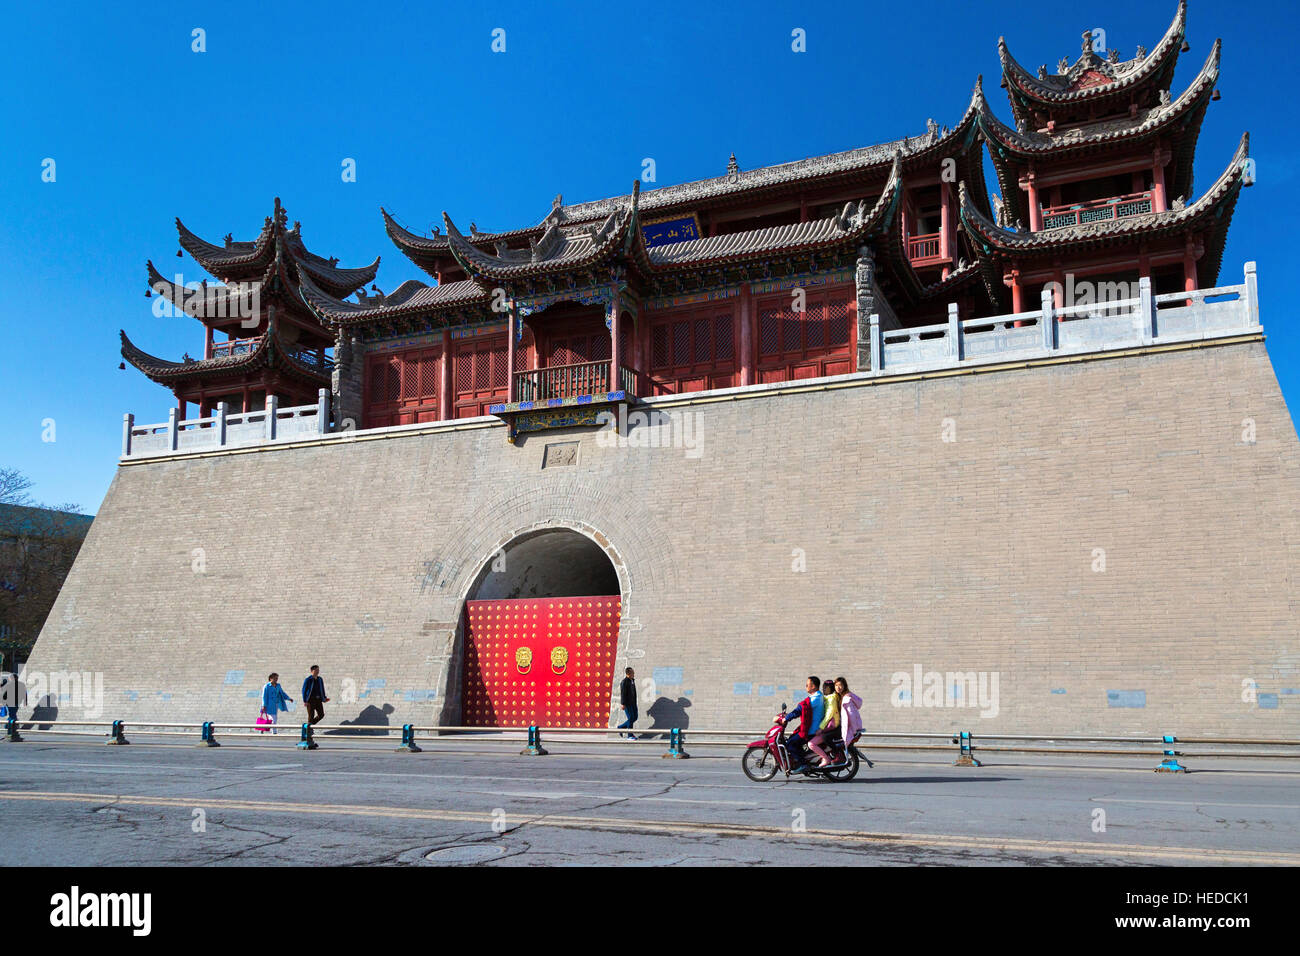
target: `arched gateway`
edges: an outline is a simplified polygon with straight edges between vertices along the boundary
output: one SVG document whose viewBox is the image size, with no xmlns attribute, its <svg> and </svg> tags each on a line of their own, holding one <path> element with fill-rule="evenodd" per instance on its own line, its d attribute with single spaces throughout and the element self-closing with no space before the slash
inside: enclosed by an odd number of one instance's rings
<svg viewBox="0 0 1300 956">
<path fill-rule="evenodd" d="M 607 727 L 621 609 L 619 575 L 607 553 L 590 537 L 569 528 L 553 528 L 517 538 L 495 555 L 482 570 L 465 603 L 462 667 L 462 723 L 467 726 L 533 726 Z"/>
</svg>

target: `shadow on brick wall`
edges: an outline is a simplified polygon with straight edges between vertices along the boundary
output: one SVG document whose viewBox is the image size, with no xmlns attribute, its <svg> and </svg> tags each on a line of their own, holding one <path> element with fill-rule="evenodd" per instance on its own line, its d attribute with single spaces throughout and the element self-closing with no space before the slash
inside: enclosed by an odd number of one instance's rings
<svg viewBox="0 0 1300 956">
<path fill-rule="evenodd" d="M 341 720 L 340 724 L 349 728 L 347 731 L 333 730 L 324 732 L 324 735 L 339 734 L 346 733 L 350 735 L 357 735 L 362 734 L 374 736 L 385 736 L 385 730 L 377 730 L 370 732 L 363 729 L 367 727 L 386 728 L 390 726 L 389 715 L 393 713 L 395 709 L 392 705 L 387 703 L 381 708 L 371 705 L 367 705 L 354 720 Z"/>
<path fill-rule="evenodd" d="M 636 728 L 637 736 L 645 736 L 657 730 L 664 732 L 659 736 L 667 737 L 671 729 L 686 729 L 689 725 L 689 716 L 686 711 L 691 705 L 691 701 L 684 697 L 679 697 L 675 700 L 665 697 L 660 697 L 645 712 L 653 720 L 649 728 Z"/>
</svg>

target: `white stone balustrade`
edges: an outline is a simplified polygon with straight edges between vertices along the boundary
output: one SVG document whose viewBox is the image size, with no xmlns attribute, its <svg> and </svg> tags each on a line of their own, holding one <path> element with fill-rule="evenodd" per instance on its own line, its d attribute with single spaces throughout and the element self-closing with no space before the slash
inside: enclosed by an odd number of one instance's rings
<svg viewBox="0 0 1300 956">
<path fill-rule="evenodd" d="M 1140 279 L 1138 297 L 1054 308 L 1050 291 L 1043 293 L 1040 310 L 959 321 L 956 305 L 950 305 L 948 323 L 882 332 L 877 316 L 870 316 L 872 368 L 861 375 L 899 374 L 1068 355 L 1199 340 L 1260 332 L 1256 264 L 1248 261 L 1243 284 L 1152 296 L 1149 277 Z"/>
<path fill-rule="evenodd" d="M 132 414 L 124 415 L 122 458 L 150 457 L 305 439 L 328 434 L 330 430 L 329 390 L 319 389 L 317 404 L 280 408 L 277 396 L 269 396 L 264 409 L 239 413 L 228 412 L 226 403 L 218 403 L 216 416 L 177 421 L 177 409 L 171 409 L 167 423 L 136 425 Z"/>
</svg>

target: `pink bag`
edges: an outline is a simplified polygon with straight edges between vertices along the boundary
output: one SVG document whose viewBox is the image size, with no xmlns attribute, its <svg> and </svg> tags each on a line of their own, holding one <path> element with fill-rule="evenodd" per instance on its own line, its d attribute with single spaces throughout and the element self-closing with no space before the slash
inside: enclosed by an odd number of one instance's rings
<svg viewBox="0 0 1300 956">
<path fill-rule="evenodd" d="M 263 708 L 260 710 L 259 715 L 256 721 L 259 731 L 265 733 L 272 727 L 274 723 Z"/>
</svg>

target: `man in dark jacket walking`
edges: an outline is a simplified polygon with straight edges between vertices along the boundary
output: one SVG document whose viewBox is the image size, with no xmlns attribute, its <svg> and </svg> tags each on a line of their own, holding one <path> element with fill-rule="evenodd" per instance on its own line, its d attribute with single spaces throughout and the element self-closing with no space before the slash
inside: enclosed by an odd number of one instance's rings
<svg viewBox="0 0 1300 956">
<path fill-rule="evenodd" d="M 638 737 L 630 731 L 638 715 L 636 688 L 633 668 L 627 667 L 625 671 L 625 676 L 620 685 L 620 703 L 626 717 L 625 721 L 618 725 L 617 729 L 628 729 L 627 739 L 635 741 Z"/>
<path fill-rule="evenodd" d="M 323 680 L 320 676 L 320 669 L 318 665 L 311 665 L 309 676 L 304 681 L 302 692 L 302 699 L 307 709 L 308 723 L 313 725 L 323 719 L 324 713 L 323 703 L 330 701 L 325 692 Z"/>
</svg>

